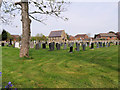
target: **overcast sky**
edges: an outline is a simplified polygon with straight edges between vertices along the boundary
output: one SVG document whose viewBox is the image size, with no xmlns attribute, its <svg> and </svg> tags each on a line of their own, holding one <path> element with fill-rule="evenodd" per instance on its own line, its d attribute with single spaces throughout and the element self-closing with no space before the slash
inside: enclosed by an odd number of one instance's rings
<svg viewBox="0 0 120 90">
<path fill-rule="evenodd" d="M 67 21 L 63 21 L 63 20 L 51 17 L 46 21 L 45 21 L 47 25 L 42 24 L 33 20 L 31 26 L 31 35 L 34 36 L 38 33 L 42 33 L 47 36 L 49 35 L 50 31 L 55 30 L 65 30 L 65 32 L 73 36 L 77 34 L 90 33 L 91 33 L 93 37 L 93 35 L 99 33 L 105 33 L 110 31 L 111 30 L 117 32 L 118 32 L 118 0 L 89 0 L 89 3 L 88 0 L 72 0 L 70 1 L 75 1 L 69 5 L 68 10 L 64 13 L 61 15 L 70 19 Z M 4 24 L 2 28 L 3 28 L 12 34 L 17 35 L 21 35 L 22 33 L 21 21 L 20 20 L 21 16 L 18 15 L 15 19 L 13 25 L 17 25 L 18 27 L 11 26 L 5 25 Z"/>
</svg>

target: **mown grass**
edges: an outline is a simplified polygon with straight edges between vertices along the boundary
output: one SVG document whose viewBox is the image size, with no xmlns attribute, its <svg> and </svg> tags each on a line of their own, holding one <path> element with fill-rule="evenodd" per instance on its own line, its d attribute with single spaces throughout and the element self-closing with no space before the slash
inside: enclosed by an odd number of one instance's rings
<svg viewBox="0 0 120 90">
<path fill-rule="evenodd" d="M 95 48 L 94 50 L 89 49 L 89 47 L 87 47 L 86 51 L 78 51 L 80 52 L 75 51 L 72 53 L 68 53 L 69 49 L 65 50 L 61 49 L 62 50 L 48 51 L 48 47 L 47 49 L 34 50 L 36 49 L 30 49 L 30 54 L 31 58 L 25 59 L 27 58 L 19 58 L 19 49 L 14 48 L 10 47 L 3 47 L 2 50 L 2 78 L 3 86 L 5 86 L 10 80 L 14 85 L 14 87 L 19 88 L 117 88 L 118 86 L 118 46 L 110 46 L 112 47 L 97 48 L 99 49 Z"/>
</svg>

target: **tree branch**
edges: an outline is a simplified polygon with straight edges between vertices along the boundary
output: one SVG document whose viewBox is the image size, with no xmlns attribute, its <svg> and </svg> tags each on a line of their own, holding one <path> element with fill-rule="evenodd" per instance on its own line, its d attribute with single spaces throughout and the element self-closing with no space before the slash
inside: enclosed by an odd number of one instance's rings
<svg viewBox="0 0 120 90">
<path fill-rule="evenodd" d="M 31 18 L 35 20 L 44 24 L 45 25 L 46 25 L 43 21 L 45 20 L 40 20 L 36 18 L 31 15 L 29 15 Z"/>
</svg>

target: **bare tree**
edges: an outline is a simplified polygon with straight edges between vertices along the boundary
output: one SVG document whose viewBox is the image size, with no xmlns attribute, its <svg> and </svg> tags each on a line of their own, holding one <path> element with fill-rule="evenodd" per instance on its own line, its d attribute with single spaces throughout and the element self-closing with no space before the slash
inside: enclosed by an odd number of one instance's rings
<svg viewBox="0 0 120 90">
<path fill-rule="evenodd" d="M 44 23 L 43 21 L 45 20 L 40 17 L 42 15 L 53 16 L 58 17 L 62 19 L 66 20 L 68 19 L 62 16 L 60 16 L 61 13 L 65 11 L 66 11 L 66 7 L 65 7 L 67 3 L 68 2 L 66 2 L 62 0 L 28 0 L 30 1 L 26 0 L 21 0 L 20 2 L 10 3 L 11 2 L 7 3 L 9 2 L 4 2 L 4 10 L 3 10 L 5 13 L 13 13 L 10 15 L 16 16 L 14 15 L 16 14 L 11 12 L 17 11 L 15 10 L 20 10 L 22 18 L 22 37 L 21 41 L 22 41 L 20 52 L 20 57 L 29 57 L 29 44 L 31 32 L 30 28 L 31 20 L 33 19 L 39 22 Z"/>
</svg>

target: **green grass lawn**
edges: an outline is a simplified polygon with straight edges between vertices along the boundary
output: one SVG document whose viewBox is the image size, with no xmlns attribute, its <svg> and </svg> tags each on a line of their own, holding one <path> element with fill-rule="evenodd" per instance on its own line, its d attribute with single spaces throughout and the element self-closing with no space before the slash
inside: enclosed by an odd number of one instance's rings
<svg viewBox="0 0 120 90">
<path fill-rule="evenodd" d="M 117 88 L 118 86 L 118 46 L 110 46 L 112 47 L 107 47 L 91 50 L 88 48 L 84 51 L 78 51 L 80 52 L 75 51 L 72 53 L 68 53 L 69 49 L 69 48 L 66 50 L 62 50 L 48 51 L 48 48 L 44 50 L 42 49 L 38 50 L 32 49 L 30 49 L 30 53 L 31 59 L 19 58 L 19 49 L 14 48 L 10 47 L 3 47 L 2 50 L 2 78 L 3 86 L 5 86 L 9 81 L 13 83 L 15 88 Z"/>
</svg>

